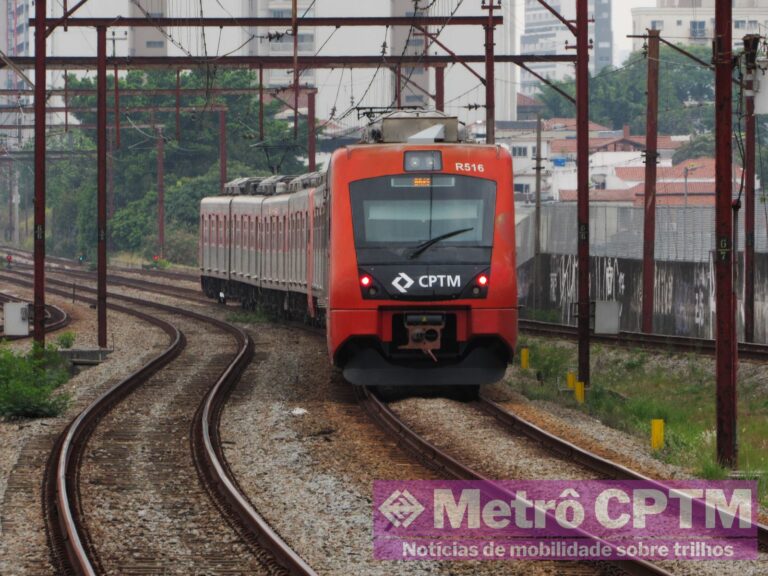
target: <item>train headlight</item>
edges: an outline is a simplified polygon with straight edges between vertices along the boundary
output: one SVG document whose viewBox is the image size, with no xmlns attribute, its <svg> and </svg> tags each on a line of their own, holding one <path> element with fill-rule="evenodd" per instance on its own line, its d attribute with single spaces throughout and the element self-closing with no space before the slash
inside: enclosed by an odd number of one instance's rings
<svg viewBox="0 0 768 576">
<path fill-rule="evenodd" d="M 404 168 L 406 172 L 419 172 L 442 171 L 442 155 L 440 151 L 405 151 Z"/>
</svg>

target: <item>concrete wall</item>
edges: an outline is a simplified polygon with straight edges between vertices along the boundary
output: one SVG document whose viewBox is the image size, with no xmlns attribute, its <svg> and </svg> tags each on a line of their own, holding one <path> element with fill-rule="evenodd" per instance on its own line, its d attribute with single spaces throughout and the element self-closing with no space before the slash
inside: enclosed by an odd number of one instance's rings
<svg viewBox="0 0 768 576">
<path fill-rule="evenodd" d="M 673 262 L 657 262 L 655 278 L 654 331 L 663 334 L 709 338 L 713 337 L 715 304 L 714 267 L 711 261 L 707 263 Z M 538 284 L 534 282 L 536 260 L 530 260 L 518 269 L 518 281 L 521 305 L 525 306 L 521 317 L 546 319 L 571 324 L 576 322 L 572 304 L 577 301 L 577 285 L 578 263 L 575 255 L 556 255 L 544 254 L 539 257 L 540 277 Z M 591 257 L 591 300 L 608 300 L 621 302 L 621 329 L 628 331 L 640 331 L 642 320 L 642 261 L 610 257 Z M 756 254 L 756 302 L 755 337 L 758 342 L 768 342 L 768 254 Z M 739 333 L 743 335 L 743 307 L 740 300 L 738 313 Z"/>
</svg>

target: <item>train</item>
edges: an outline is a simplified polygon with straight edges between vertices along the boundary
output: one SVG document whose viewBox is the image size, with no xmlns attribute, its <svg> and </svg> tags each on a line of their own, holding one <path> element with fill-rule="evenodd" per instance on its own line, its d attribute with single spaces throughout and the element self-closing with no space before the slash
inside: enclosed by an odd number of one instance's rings
<svg viewBox="0 0 768 576">
<path fill-rule="evenodd" d="M 335 150 L 325 171 L 295 176 L 276 175 L 264 178 L 242 178 L 228 183 L 222 194 L 202 199 L 200 206 L 199 258 L 202 290 L 209 299 L 239 300 L 243 307 L 263 309 L 325 328 L 329 359 L 352 385 L 379 386 L 456 386 L 471 390 L 502 379 L 516 348 L 518 319 L 512 158 L 505 147 L 463 142 L 458 119 L 440 113 L 394 112 L 374 123 L 361 143 Z"/>
</svg>

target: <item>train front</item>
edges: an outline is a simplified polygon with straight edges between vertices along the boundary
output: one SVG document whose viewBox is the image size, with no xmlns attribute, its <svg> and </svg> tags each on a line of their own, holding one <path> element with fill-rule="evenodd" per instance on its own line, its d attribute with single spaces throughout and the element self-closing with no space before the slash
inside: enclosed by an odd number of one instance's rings
<svg viewBox="0 0 768 576">
<path fill-rule="evenodd" d="M 509 153 L 501 147 L 470 144 L 376 144 L 351 147 L 334 154 L 329 174 L 331 207 L 330 238 L 330 280 L 327 324 L 329 349 L 335 364 L 343 368 L 344 377 L 352 384 L 374 386 L 472 386 L 500 381 L 515 350 L 517 331 L 517 302 L 512 165 Z"/>
</svg>

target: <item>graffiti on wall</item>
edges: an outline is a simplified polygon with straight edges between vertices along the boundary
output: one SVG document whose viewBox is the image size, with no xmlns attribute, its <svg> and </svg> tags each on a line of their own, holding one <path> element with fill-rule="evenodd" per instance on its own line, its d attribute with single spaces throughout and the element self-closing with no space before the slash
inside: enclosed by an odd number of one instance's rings
<svg viewBox="0 0 768 576">
<path fill-rule="evenodd" d="M 664 334 L 710 338 L 714 337 L 715 317 L 715 300 L 714 261 L 701 263 L 683 262 L 656 262 L 654 301 L 654 331 Z M 609 257 L 592 257 L 591 262 L 591 300 L 614 300 L 620 303 L 622 330 L 639 331 L 642 325 L 642 261 Z M 555 255 L 543 254 L 541 258 L 541 285 L 533 286 L 533 274 L 519 274 L 519 279 L 528 285 L 521 287 L 521 303 L 535 310 L 534 300 L 540 308 L 559 311 L 561 322 L 571 324 L 575 322 L 573 303 L 578 301 L 578 264 L 576 255 Z M 758 342 L 768 341 L 768 254 L 758 254 L 756 261 L 755 337 Z M 739 333 L 743 334 L 743 303 L 739 301 Z M 529 261 L 520 268 L 533 267 L 533 261 Z"/>
</svg>

